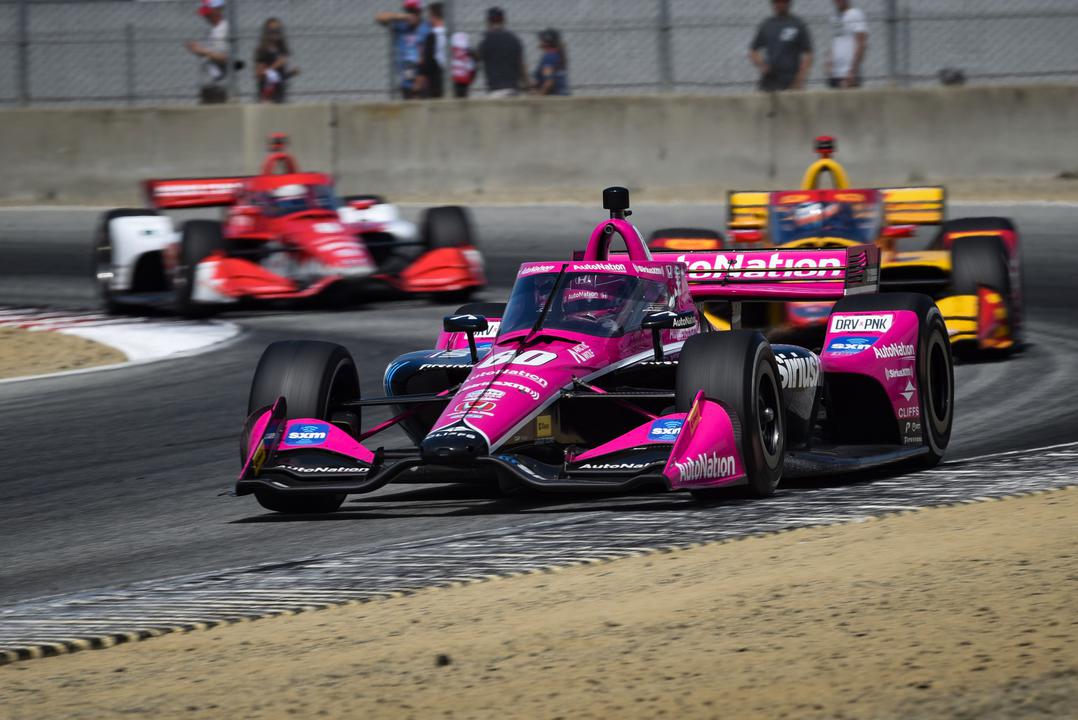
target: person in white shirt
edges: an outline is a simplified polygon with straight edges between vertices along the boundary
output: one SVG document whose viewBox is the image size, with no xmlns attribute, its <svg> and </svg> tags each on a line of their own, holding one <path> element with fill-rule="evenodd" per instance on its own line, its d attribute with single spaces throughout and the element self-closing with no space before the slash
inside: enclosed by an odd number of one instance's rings
<svg viewBox="0 0 1078 720">
<path fill-rule="evenodd" d="M 860 9 L 852 7 L 849 0 L 834 0 L 836 12 L 833 18 L 833 26 L 829 68 L 829 85 L 833 88 L 855 88 L 861 86 L 861 67 L 867 47 L 868 29 L 865 13 Z"/>
<path fill-rule="evenodd" d="M 210 104 L 227 102 L 227 68 L 229 60 L 229 26 L 224 14 L 225 8 L 225 0 L 201 0 L 198 12 L 211 27 L 207 40 L 203 43 L 189 41 L 186 45 L 188 51 L 202 59 L 203 63 L 204 81 L 200 91 L 200 103 Z"/>
</svg>

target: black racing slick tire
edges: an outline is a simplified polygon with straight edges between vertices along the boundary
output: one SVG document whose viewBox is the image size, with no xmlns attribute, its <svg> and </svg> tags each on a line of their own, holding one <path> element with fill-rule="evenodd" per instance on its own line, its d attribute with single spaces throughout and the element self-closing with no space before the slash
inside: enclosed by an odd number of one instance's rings
<svg viewBox="0 0 1078 720">
<path fill-rule="evenodd" d="M 493 318 L 498 319 L 503 318 L 507 303 L 474 302 L 462 305 L 455 311 L 454 315 L 471 314 L 476 315 L 480 315 L 487 318 Z"/>
<path fill-rule="evenodd" d="M 688 412 L 697 393 L 702 390 L 707 398 L 723 402 L 734 411 L 734 425 L 737 448 L 744 462 L 748 493 L 756 497 L 765 497 L 773 494 L 782 476 L 785 460 L 785 413 L 779 373 L 772 349 L 762 334 L 751 330 L 733 330 L 720 333 L 706 333 L 694 336 L 685 342 L 678 363 L 675 392 L 676 412 Z M 694 497 L 701 500 L 710 500 L 717 496 L 713 490 L 692 491 Z"/>
<path fill-rule="evenodd" d="M 923 294 L 898 292 L 875 295 L 862 295 L 846 297 L 836 303 L 832 313 L 876 311 L 881 310 L 908 310 L 917 314 L 919 323 L 916 370 L 923 441 L 929 452 L 921 457 L 913 464 L 925 468 L 933 467 L 940 462 L 949 444 L 953 425 L 955 388 L 952 355 L 947 329 L 941 313 L 931 298 Z M 851 398 L 852 408 L 864 405 L 866 398 Z M 848 421 L 863 422 L 852 410 Z M 899 424 L 911 421 L 898 419 Z"/>
<path fill-rule="evenodd" d="M 704 228 L 664 228 L 653 231 L 649 236 L 647 242 L 648 247 L 656 252 L 683 252 L 696 250 L 705 251 L 721 250 L 726 247 L 722 234 L 715 230 Z M 654 242 L 666 239 L 674 239 L 690 241 L 697 240 L 701 241 L 699 247 L 681 247 L 674 249 L 659 248 L 653 246 Z"/>
<path fill-rule="evenodd" d="M 958 233 L 985 232 L 989 233 L 1003 231 L 1015 232 L 1016 228 L 1010 218 L 987 216 L 985 217 L 970 217 L 948 220 L 942 223 L 931 245 L 935 249 L 943 249 L 943 241 L 949 234 Z"/>
<path fill-rule="evenodd" d="M 430 250 L 453 247 L 476 246 L 477 242 L 470 217 L 466 209 L 459 206 L 441 206 L 427 209 L 423 215 L 420 226 L 420 235 L 426 249 Z"/>
<path fill-rule="evenodd" d="M 173 282 L 175 294 L 175 307 L 177 314 L 189 318 L 203 318 L 212 315 L 215 309 L 211 304 L 198 302 L 193 299 L 197 268 L 202 261 L 224 247 L 224 243 L 221 225 L 218 221 L 200 220 L 193 220 L 185 223 L 181 235 L 178 264 L 174 271 Z"/>
<path fill-rule="evenodd" d="M 260 359 L 253 378 L 248 403 L 248 415 L 273 404 L 280 396 L 285 398 L 289 418 L 316 418 L 326 420 L 354 434 L 358 433 L 360 422 L 359 409 L 344 411 L 339 410 L 340 403 L 361 398 L 359 380 L 354 361 L 348 350 L 337 344 L 318 341 L 279 341 L 268 346 Z M 258 501 L 265 508 L 276 512 L 299 513 L 323 513 L 337 510 L 345 499 L 345 494 L 318 494 L 276 493 L 270 490 L 258 490 L 255 494 Z M 242 455 L 246 459 L 246 449 L 241 447 Z M 247 444 L 244 437 L 240 446 Z"/>
<path fill-rule="evenodd" d="M 1011 286 L 1006 247 L 1001 239 L 995 236 L 969 236 L 955 239 L 952 246 L 952 284 L 956 295 L 976 294 L 979 286 L 991 288 L 1009 300 L 1011 292 Z"/>
<path fill-rule="evenodd" d="M 108 314 L 122 314 L 125 310 L 124 306 L 117 301 L 108 284 L 114 271 L 113 262 L 113 245 L 110 229 L 111 220 L 124 217 L 159 216 L 158 211 L 136 208 L 122 208 L 110 210 L 103 213 L 94 232 L 91 265 L 91 271 L 105 310 Z"/>
<path fill-rule="evenodd" d="M 977 295 L 979 287 L 986 287 L 998 293 L 1002 298 L 1011 327 L 1011 333 L 1015 333 L 1015 326 L 1020 320 L 1016 315 L 1016 306 L 1014 290 L 1012 286 L 1008 254 L 1003 240 L 996 236 L 968 236 L 955 239 L 952 245 L 952 288 L 955 295 Z M 955 346 L 960 355 L 969 355 L 968 347 Z M 1016 342 L 1012 349 L 1020 344 Z"/>
</svg>

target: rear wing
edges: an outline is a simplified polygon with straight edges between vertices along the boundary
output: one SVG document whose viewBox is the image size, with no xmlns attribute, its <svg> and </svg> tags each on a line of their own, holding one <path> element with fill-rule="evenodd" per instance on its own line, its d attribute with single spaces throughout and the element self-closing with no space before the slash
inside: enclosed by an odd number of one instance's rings
<svg viewBox="0 0 1078 720">
<path fill-rule="evenodd" d="M 946 208 L 946 190 L 941 186 L 886 188 L 879 189 L 883 202 L 885 225 L 938 225 L 944 221 Z M 727 196 L 728 226 L 730 230 L 764 230 L 768 223 L 768 211 L 771 191 L 730 191 Z"/>
<path fill-rule="evenodd" d="M 235 204 L 239 192 L 249 176 L 237 176 L 226 178 L 194 178 L 151 180 L 145 181 L 144 187 L 149 203 L 157 209 L 170 209 L 212 207 L 226 206 Z"/>
<path fill-rule="evenodd" d="M 879 292 L 879 249 L 874 245 L 857 245 L 843 248 L 825 249 L 768 249 L 679 254 L 676 259 L 686 265 L 689 288 L 694 299 L 718 299 L 780 301 L 815 300 L 819 301 L 836 300 L 848 295 Z"/>
<path fill-rule="evenodd" d="M 767 226 L 770 191 L 732 191 L 727 193 L 727 202 L 728 214 L 727 223 L 730 230 L 762 230 Z"/>
<path fill-rule="evenodd" d="M 884 206 L 884 221 L 886 225 L 939 225 L 945 220 L 946 192 L 943 186 L 927 186 L 923 187 L 886 188 L 880 189 Z"/>
</svg>

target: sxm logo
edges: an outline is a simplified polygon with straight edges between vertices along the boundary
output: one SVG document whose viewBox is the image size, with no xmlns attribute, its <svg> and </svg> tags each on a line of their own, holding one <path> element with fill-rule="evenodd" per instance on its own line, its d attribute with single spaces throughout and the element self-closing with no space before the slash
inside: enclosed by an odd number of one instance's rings
<svg viewBox="0 0 1078 720">
<path fill-rule="evenodd" d="M 681 419 L 660 419 L 653 422 L 648 434 L 648 440 L 664 442 L 671 442 L 675 441 L 679 434 L 684 421 Z"/>
<path fill-rule="evenodd" d="M 329 434 L 329 428 L 328 424 L 322 423 L 308 423 L 310 424 L 292 425 L 287 434 L 285 440 L 286 444 L 299 446 L 312 445 L 319 445 L 325 442 Z"/>
</svg>

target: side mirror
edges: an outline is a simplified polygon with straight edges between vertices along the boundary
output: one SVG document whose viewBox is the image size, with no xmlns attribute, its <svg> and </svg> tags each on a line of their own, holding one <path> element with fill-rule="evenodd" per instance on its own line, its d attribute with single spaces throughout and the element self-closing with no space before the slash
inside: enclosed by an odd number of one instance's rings
<svg viewBox="0 0 1078 720">
<path fill-rule="evenodd" d="M 465 314 L 446 316 L 443 320 L 443 327 L 446 332 L 462 332 L 467 335 L 471 359 L 473 364 L 478 362 L 478 354 L 475 339 L 476 334 L 486 331 L 490 325 L 483 315 Z"/>
<path fill-rule="evenodd" d="M 650 313 L 645 315 L 641 323 L 642 329 L 651 330 L 656 361 L 663 361 L 663 353 L 661 335 L 662 330 L 669 329 L 681 329 L 693 327 L 697 324 L 697 319 L 694 311 L 688 311 L 678 312 L 670 310 L 664 310 Z"/>
</svg>

